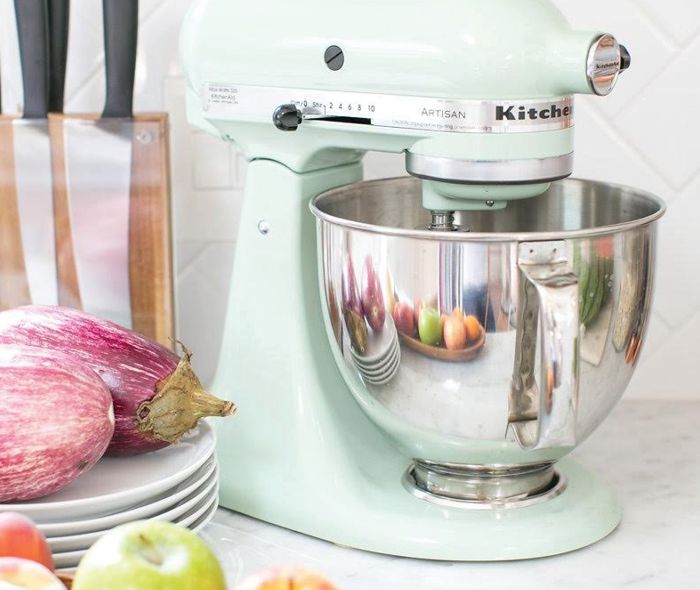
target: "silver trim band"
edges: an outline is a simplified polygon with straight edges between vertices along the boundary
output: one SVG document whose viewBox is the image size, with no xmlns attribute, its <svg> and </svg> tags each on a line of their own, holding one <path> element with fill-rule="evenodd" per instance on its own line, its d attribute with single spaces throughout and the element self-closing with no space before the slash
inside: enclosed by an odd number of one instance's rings
<svg viewBox="0 0 700 590">
<path fill-rule="evenodd" d="M 297 106 L 304 120 L 310 122 L 315 120 L 369 123 L 373 126 L 428 132 L 481 133 L 496 134 L 564 130 L 574 126 L 574 105 L 572 95 L 519 99 L 463 99 L 384 94 L 338 90 L 270 87 L 228 83 L 206 82 L 200 91 L 205 118 L 217 120 L 240 120 L 270 123 L 273 112 L 281 105 L 292 104 Z"/>
<path fill-rule="evenodd" d="M 416 154 L 409 151 L 406 155 L 406 169 L 411 175 L 426 179 L 439 180 L 469 184 L 518 184 L 553 181 L 567 177 L 573 172 L 573 152 L 560 156 L 537 159 L 499 160 L 465 160 Z"/>
<path fill-rule="evenodd" d="M 380 234 L 385 236 L 420 239 L 429 241 L 482 242 L 496 243 L 544 241 L 572 239 L 585 239 L 606 235 L 611 235 L 651 225 L 665 214 L 666 206 L 663 200 L 648 192 L 622 185 L 572 178 L 553 184 L 550 190 L 558 195 L 571 194 L 585 202 L 586 198 L 603 195 L 626 203 L 641 202 L 646 206 L 638 210 L 626 220 L 610 220 L 605 224 L 576 229 L 572 227 L 556 230 L 532 230 L 491 232 L 487 230 L 466 232 L 452 231 L 438 231 L 426 229 L 413 229 L 404 226 L 376 225 L 369 222 L 327 213 L 328 202 L 349 198 L 358 191 L 362 194 L 367 190 L 371 195 L 375 191 L 399 191 L 418 199 L 421 191 L 420 181 L 413 177 L 404 176 L 389 179 L 371 180 L 343 186 L 321 193 L 311 200 L 309 207 L 319 224 L 325 223 L 371 234 Z M 644 208 L 652 212 L 640 213 Z"/>
<path fill-rule="evenodd" d="M 524 495 L 519 497 L 484 500 L 472 500 L 455 498 L 436 494 L 426 490 L 419 486 L 415 478 L 415 465 L 411 465 L 404 474 L 402 481 L 403 487 L 416 498 L 444 507 L 477 510 L 496 510 L 520 508 L 541 503 L 555 498 L 564 492 L 567 486 L 567 480 L 561 472 L 554 470 L 554 477 L 550 486 L 532 495 Z"/>
</svg>

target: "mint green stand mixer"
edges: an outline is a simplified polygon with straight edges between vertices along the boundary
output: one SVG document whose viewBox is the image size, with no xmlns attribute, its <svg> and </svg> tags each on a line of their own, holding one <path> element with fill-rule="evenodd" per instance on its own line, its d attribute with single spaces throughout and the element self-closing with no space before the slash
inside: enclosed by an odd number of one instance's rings
<svg viewBox="0 0 700 590">
<path fill-rule="evenodd" d="M 285 6 L 270 1 L 196 0 L 184 24 L 181 45 L 188 85 L 188 118 L 197 127 L 236 144 L 249 161 L 229 305 L 213 392 L 236 400 L 240 413 L 218 427 L 222 506 L 342 545 L 395 555 L 444 560 L 508 560 L 553 555 L 586 546 L 608 535 L 620 521 L 621 509 L 610 489 L 592 473 L 565 456 L 608 415 L 631 377 L 645 333 L 651 298 L 656 222 L 665 209 L 661 200 L 638 190 L 569 179 L 573 163 L 573 93 L 608 95 L 631 58 L 610 34 L 572 31 L 558 10 L 546 0 L 440 0 L 435 2 L 363 0 L 337 5 L 311 0 Z M 404 153 L 409 177 L 362 183 L 361 158 L 369 151 Z"/>
</svg>

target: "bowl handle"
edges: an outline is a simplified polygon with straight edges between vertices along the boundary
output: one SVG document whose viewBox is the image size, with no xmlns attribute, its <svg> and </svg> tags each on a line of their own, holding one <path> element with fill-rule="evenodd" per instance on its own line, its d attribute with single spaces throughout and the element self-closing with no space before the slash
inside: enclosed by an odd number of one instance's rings
<svg viewBox="0 0 700 590">
<path fill-rule="evenodd" d="M 575 430 L 579 380 L 579 293 L 577 276 L 573 272 L 568 253 L 568 244 L 564 241 L 524 242 L 518 245 L 518 266 L 521 272 L 520 300 L 516 344 L 515 363 L 509 403 L 509 427 L 521 447 L 528 450 L 573 447 L 576 442 Z M 539 385 L 535 377 L 536 337 L 539 331 L 541 355 Z"/>
</svg>

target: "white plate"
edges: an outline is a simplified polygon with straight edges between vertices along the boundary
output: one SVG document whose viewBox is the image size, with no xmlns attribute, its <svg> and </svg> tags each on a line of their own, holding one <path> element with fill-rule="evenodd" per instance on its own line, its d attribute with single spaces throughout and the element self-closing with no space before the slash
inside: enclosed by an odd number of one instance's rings
<svg viewBox="0 0 700 590">
<path fill-rule="evenodd" d="M 173 522 L 205 499 L 210 498 L 212 493 L 218 490 L 218 468 L 189 496 L 174 506 L 162 512 L 154 514 L 146 519 Z M 89 549 L 98 539 L 113 528 L 111 527 L 102 530 L 83 534 L 57 537 L 48 537 L 47 540 L 53 552 L 64 552 Z M 124 518 L 119 524 L 131 522 L 139 519 Z"/>
<path fill-rule="evenodd" d="M 128 521 L 144 519 L 168 509 L 183 499 L 188 497 L 206 481 L 208 480 L 217 467 L 215 456 L 211 457 L 204 465 L 185 481 L 157 496 L 135 507 L 103 517 L 85 520 L 76 520 L 66 523 L 59 523 L 39 524 L 38 528 L 49 538 L 76 535 L 108 529 Z"/>
<path fill-rule="evenodd" d="M 377 386 L 386 384 L 394 378 L 399 370 L 401 357 L 399 356 L 391 367 L 387 369 L 383 376 L 365 376 L 364 378 L 365 382 L 369 385 L 373 385 Z"/>
<path fill-rule="evenodd" d="M 400 348 L 397 347 L 392 354 L 392 355 L 383 361 L 382 364 L 374 368 L 367 368 L 356 362 L 356 367 L 361 374 L 366 377 L 380 376 L 386 373 L 391 366 L 395 364 L 397 360 L 400 360 Z"/>
<path fill-rule="evenodd" d="M 57 570 L 73 569 L 77 568 L 78 565 L 83 556 L 87 553 L 87 550 L 82 550 L 78 551 L 68 552 L 53 555 L 54 561 L 54 565 Z"/>
<path fill-rule="evenodd" d="M 218 489 L 215 489 L 213 494 L 203 500 L 180 519 L 174 522 L 179 525 L 187 527 L 191 524 L 198 527 L 202 521 L 208 522 L 213 516 L 218 506 Z M 82 557 L 89 551 L 85 549 L 76 551 L 53 553 L 53 556 L 56 569 L 64 570 L 71 570 L 77 567 Z"/>
<path fill-rule="evenodd" d="M 205 422 L 201 422 L 197 430 L 179 443 L 158 451 L 130 457 L 105 457 L 94 468 L 62 490 L 44 498 L 25 503 L 0 504 L 0 511 L 9 510 L 22 513 L 39 523 L 64 522 L 76 519 L 85 519 L 112 514 L 141 503 L 175 486 L 193 474 L 212 456 L 215 445 L 215 436 L 211 427 Z"/>
<path fill-rule="evenodd" d="M 218 487 L 213 494 L 203 500 L 194 510 L 175 522 L 179 525 L 189 528 L 197 523 L 201 517 L 202 518 L 211 511 L 217 509 L 219 500 L 218 491 Z"/>
<path fill-rule="evenodd" d="M 210 506 L 208 510 L 195 522 L 191 524 L 189 528 L 194 532 L 199 533 L 214 517 L 216 513 L 219 506 L 219 499 L 218 494 L 214 502 Z"/>
<path fill-rule="evenodd" d="M 359 353 L 351 346 L 351 353 L 354 359 L 359 363 L 369 368 L 380 363 L 386 357 L 390 356 L 398 342 L 398 334 L 392 319 L 387 314 L 383 328 L 381 332 L 374 332 L 370 329 L 368 329 L 367 343 L 365 353 Z"/>
</svg>

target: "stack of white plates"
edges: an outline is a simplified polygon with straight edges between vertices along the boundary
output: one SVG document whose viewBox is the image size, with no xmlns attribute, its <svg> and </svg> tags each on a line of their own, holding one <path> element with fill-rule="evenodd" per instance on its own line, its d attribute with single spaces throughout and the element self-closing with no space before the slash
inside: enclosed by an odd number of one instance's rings
<svg viewBox="0 0 700 590">
<path fill-rule="evenodd" d="M 73 569 L 94 542 L 114 527 L 131 521 L 149 519 L 173 522 L 195 531 L 200 530 L 213 516 L 218 505 L 218 469 L 214 455 L 215 437 L 211 428 L 203 421 L 197 430 L 177 444 L 159 451 L 131 457 L 117 458 L 105 457 L 90 471 L 59 492 L 31 502 L 0 504 L 0 511 L 7 510 L 23 513 L 34 521 L 46 536 L 52 550 L 57 569 Z"/>
<path fill-rule="evenodd" d="M 351 346 L 351 353 L 353 361 L 366 383 L 376 385 L 383 385 L 389 382 L 398 372 L 401 359 L 401 350 L 398 337 L 398 332 L 392 319 L 387 315 L 382 330 L 376 332 L 372 330 L 368 331 L 367 343 L 364 352 L 360 353 Z"/>
</svg>

